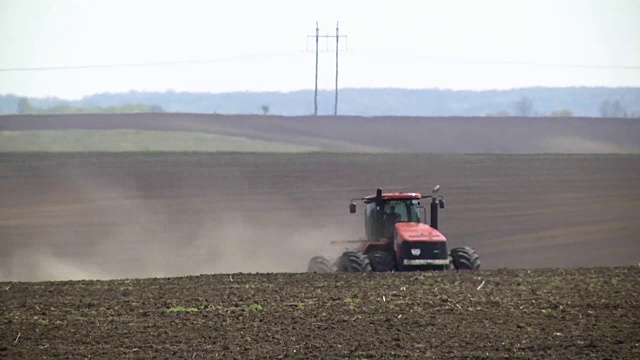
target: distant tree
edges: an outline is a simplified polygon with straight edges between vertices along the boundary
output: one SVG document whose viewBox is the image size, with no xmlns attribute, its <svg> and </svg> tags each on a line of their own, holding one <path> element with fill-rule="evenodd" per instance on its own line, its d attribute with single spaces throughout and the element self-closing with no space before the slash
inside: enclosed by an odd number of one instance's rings
<svg viewBox="0 0 640 360">
<path fill-rule="evenodd" d="M 525 96 L 523 96 L 520 100 L 516 101 L 515 106 L 515 114 L 519 116 L 530 116 L 533 112 L 533 103 L 531 99 Z"/>
<path fill-rule="evenodd" d="M 599 107 L 599 112 L 601 117 L 608 117 L 609 113 L 610 100 L 607 99 L 607 100 L 602 101 Z"/>
<path fill-rule="evenodd" d="M 261 106 L 261 109 L 263 113 L 263 115 L 267 115 L 269 113 L 270 109 L 269 105 L 267 104 L 265 104 Z"/>
<path fill-rule="evenodd" d="M 621 104 L 619 100 L 613 100 L 607 99 L 600 104 L 599 111 L 601 117 L 628 117 L 628 113 L 624 107 Z"/>
<path fill-rule="evenodd" d="M 553 111 L 551 112 L 551 116 L 554 117 L 572 117 L 573 115 L 572 111 L 568 109 L 564 108 L 564 109 Z"/>
<path fill-rule="evenodd" d="M 35 109 L 30 102 L 28 98 L 24 97 L 21 97 L 18 101 L 17 106 L 17 110 L 18 114 L 26 114 L 33 113 Z"/>
<path fill-rule="evenodd" d="M 609 110 L 611 118 L 612 117 L 627 117 L 627 112 L 624 108 L 620 103 L 619 100 L 614 100 L 611 104 Z"/>
</svg>

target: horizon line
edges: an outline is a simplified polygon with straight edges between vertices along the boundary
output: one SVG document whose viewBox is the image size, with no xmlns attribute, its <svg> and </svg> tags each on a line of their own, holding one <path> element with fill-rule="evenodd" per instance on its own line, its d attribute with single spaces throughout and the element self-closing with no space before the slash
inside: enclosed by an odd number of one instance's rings
<svg viewBox="0 0 640 360">
<path fill-rule="evenodd" d="M 0 93 L 0 96 L 12 96 L 20 98 L 37 99 L 51 99 L 80 100 L 84 98 L 101 95 L 113 95 L 137 93 L 178 94 L 202 94 L 213 95 L 236 94 L 287 94 L 303 92 L 313 92 L 314 88 L 303 88 L 291 90 L 239 90 L 215 92 L 211 91 L 183 90 L 168 89 L 162 90 L 149 90 L 131 89 L 124 91 L 105 91 L 86 94 L 79 97 L 67 97 L 58 95 L 32 96 L 15 93 Z M 349 87 L 339 88 L 339 91 L 352 90 L 392 90 L 415 91 L 435 91 L 462 92 L 489 92 L 512 91 L 536 89 L 608 89 L 635 89 L 640 90 L 640 86 L 608 86 L 602 85 L 594 86 L 584 85 L 562 86 L 553 86 L 533 85 L 529 86 L 502 88 L 487 88 L 481 89 L 459 88 L 429 87 L 420 88 L 408 87 Z M 318 92 L 329 92 L 333 93 L 336 90 L 332 88 L 318 88 Z"/>
</svg>

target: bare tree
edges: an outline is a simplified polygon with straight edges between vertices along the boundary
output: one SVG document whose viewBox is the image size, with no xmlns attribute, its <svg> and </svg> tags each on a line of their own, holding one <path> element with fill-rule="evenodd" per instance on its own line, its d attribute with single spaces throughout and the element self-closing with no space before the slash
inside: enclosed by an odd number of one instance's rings
<svg viewBox="0 0 640 360">
<path fill-rule="evenodd" d="M 608 99 L 603 101 L 600 105 L 599 110 L 601 117 L 628 117 L 628 113 L 622 105 L 619 100 L 612 100 Z"/>
<path fill-rule="evenodd" d="M 601 117 L 608 117 L 609 113 L 609 110 L 610 102 L 607 98 L 607 100 L 602 101 L 599 107 L 599 112 Z"/>
<path fill-rule="evenodd" d="M 265 104 L 261 106 L 261 109 L 263 113 L 263 115 L 267 115 L 268 114 L 270 110 L 270 106 L 267 104 Z"/>
<path fill-rule="evenodd" d="M 620 103 L 619 100 L 615 100 L 611 103 L 610 108 L 610 116 L 615 117 L 627 117 L 627 112 L 624 108 Z"/>
<path fill-rule="evenodd" d="M 522 97 L 522 98 L 515 103 L 515 114 L 521 116 L 526 116 L 524 117 L 530 116 L 533 112 L 533 103 L 531 99 L 525 96 Z"/>
</svg>

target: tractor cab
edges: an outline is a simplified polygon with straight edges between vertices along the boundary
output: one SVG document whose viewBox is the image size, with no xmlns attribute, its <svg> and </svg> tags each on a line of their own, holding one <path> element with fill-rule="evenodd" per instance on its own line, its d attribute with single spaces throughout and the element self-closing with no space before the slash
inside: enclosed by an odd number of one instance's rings
<svg viewBox="0 0 640 360">
<path fill-rule="evenodd" d="M 432 198 L 431 215 L 431 226 L 437 230 L 437 216 L 438 208 L 444 208 L 444 200 L 435 196 L 439 186 L 434 189 L 433 195 L 425 196 L 419 193 L 407 193 L 403 192 L 393 193 L 382 193 L 382 189 L 378 189 L 376 195 L 372 195 L 359 199 L 352 199 L 350 206 L 350 213 L 356 213 L 356 207 L 355 200 L 362 200 L 365 206 L 365 228 L 367 241 L 377 241 L 383 238 L 392 239 L 394 234 L 395 224 L 399 222 L 420 223 L 426 223 L 426 210 L 421 204 L 421 199 L 426 198 Z"/>
<path fill-rule="evenodd" d="M 420 212 L 420 199 L 396 197 L 402 194 L 384 194 L 385 199 L 378 205 L 373 199 L 370 203 L 365 201 L 365 228 L 367 240 L 374 241 L 384 238 L 392 239 L 396 222 L 414 222 L 421 223 Z"/>
</svg>

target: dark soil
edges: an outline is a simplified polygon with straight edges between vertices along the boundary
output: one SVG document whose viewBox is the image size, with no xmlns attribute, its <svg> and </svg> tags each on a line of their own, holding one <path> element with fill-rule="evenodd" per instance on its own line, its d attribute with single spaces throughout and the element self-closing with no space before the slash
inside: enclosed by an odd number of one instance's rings
<svg viewBox="0 0 640 360">
<path fill-rule="evenodd" d="M 128 280 L 24 283 L 0 283 L 0 357 L 11 359 L 63 358 L 67 359 L 174 358 L 184 359 L 223 358 L 319 358 L 325 359 L 418 358 L 459 359 L 510 358 L 563 359 L 574 358 L 640 358 L 640 267 L 631 267 L 552 270 L 500 270 L 471 273 L 391 273 L 353 274 L 243 274 Z"/>
<path fill-rule="evenodd" d="M 543 358 L 640 358 L 640 221 L 640 155 L 436 155 L 416 152 L 445 151 L 543 152 L 547 151 L 638 152 L 638 123 L 594 119 L 534 119 L 520 119 L 507 126 L 504 119 L 456 119 L 367 119 L 359 118 L 347 125 L 331 119 L 292 119 L 249 117 L 230 118 L 182 115 L 101 117 L 3 117 L 0 129 L 116 127 L 136 122 L 140 127 L 200 131 L 322 145 L 334 150 L 379 146 L 415 154 L 146 154 L 0 155 L 0 282 L 0 342 L 0 359 L 231 358 Z M 471 245 L 479 252 L 484 270 L 474 273 L 305 274 L 310 256 L 343 251 L 328 245 L 331 240 L 356 238 L 362 235 L 362 208 L 355 217 L 348 214 L 349 199 L 373 193 L 378 185 L 389 191 L 428 191 L 438 183 L 447 201 L 440 224 L 450 246 Z M 59 282 L 7 282 L 65 279 L 112 279 Z M 235 273 L 182 277 L 167 277 L 215 273 Z"/>
<path fill-rule="evenodd" d="M 235 272 L 305 272 L 308 260 L 318 254 L 337 255 L 344 247 L 330 245 L 331 240 L 356 239 L 364 235 L 362 206 L 356 215 L 348 214 L 349 199 L 374 193 L 378 185 L 389 191 L 427 191 L 439 183 L 447 205 L 440 215 L 440 228 L 452 246 L 470 245 L 478 251 L 484 269 L 505 268 L 625 266 L 640 263 L 640 156 L 588 155 L 404 155 L 312 154 L 306 155 L 250 154 L 145 154 L 0 155 L 0 280 L 108 279 L 112 278 L 171 276 Z"/>
<path fill-rule="evenodd" d="M 431 117 L 295 117 L 240 115 L 169 114 L 80 114 L 76 115 L 24 115 L 0 116 L 0 130 L 67 129 L 128 129 L 203 132 L 310 146 L 330 151 L 358 151 L 430 153 L 640 153 L 640 121 L 635 119 L 579 118 L 537 118 Z"/>
</svg>

